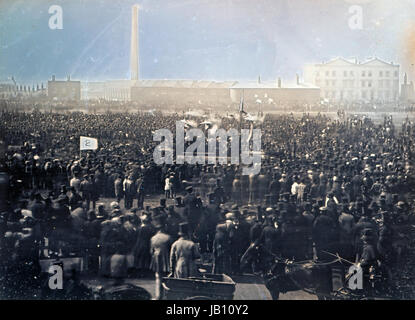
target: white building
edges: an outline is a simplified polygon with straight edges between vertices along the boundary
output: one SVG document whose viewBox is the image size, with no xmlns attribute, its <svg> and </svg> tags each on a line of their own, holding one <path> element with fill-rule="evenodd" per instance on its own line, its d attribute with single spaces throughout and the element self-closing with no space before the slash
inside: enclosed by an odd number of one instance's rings
<svg viewBox="0 0 415 320">
<path fill-rule="evenodd" d="M 372 59 L 365 62 L 352 61 L 342 58 L 337 58 L 330 61 L 319 64 L 306 65 L 304 69 L 304 81 L 315 85 L 321 88 L 321 98 L 331 101 L 397 101 L 399 98 L 399 65 L 385 62 L 377 58 Z"/>
</svg>

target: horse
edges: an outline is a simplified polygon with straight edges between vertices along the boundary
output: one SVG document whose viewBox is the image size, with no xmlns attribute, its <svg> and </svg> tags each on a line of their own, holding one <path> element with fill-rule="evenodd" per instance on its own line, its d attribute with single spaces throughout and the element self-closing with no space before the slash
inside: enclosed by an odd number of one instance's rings
<svg viewBox="0 0 415 320">
<path fill-rule="evenodd" d="M 330 264 L 335 264 L 338 260 L 326 263 L 319 263 L 309 260 L 310 261 L 297 262 L 279 257 L 268 250 L 263 244 L 254 242 L 250 245 L 241 258 L 241 265 L 244 269 L 248 265 L 254 264 L 261 267 L 260 273 L 264 281 L 266 287 L 270 293 L 273 300 L 279 300 L 279 293 L 284 293 L 290 291 L 303 290 L 309 293 L 317 295 L 319 300 L 330 299 L 332 291 L 332 281 Z"/>
</svg>

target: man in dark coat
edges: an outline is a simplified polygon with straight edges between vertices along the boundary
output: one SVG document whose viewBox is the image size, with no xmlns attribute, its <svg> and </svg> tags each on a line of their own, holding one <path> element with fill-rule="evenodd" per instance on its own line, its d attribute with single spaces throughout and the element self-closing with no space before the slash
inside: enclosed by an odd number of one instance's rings
<svg viewBox="0 0 415 320">
<path fill-rule="evenodd" d="M 184 206 L 182 202 L 182 198 L 180 197 L 176 197 L 176 201 L 174 209 L 176 214 L 180 216 L 183 221 L 187 221 L 188 218 L 187 213 L 186 207 Z"/>
<path fill-rule="evenodd" d="M 231 263 L 231 253 L 232 249 L 229 236 L 228 227 L 226 223 L 217 225 L 216 230 L 215 238 L 213 242 L 213 250 L 212 254 L 213 258 L 213 273 L 218 274 L 230 274 L 232 270 Z"/>
<path fill-rule="evenodd" d="M 187 220 L 189 224 L 189 231 L 192 236 L 199 223 L 200 222 L 201 212 L 199 204 L 200 204 L 199 200 L 195 195 L 193 192 L 193 187 L 189 186 L 186 188 L 187 194 L 183 200 L 187 213 Z"/>
<path fill-rule="evenodd" d="M 133 249 L 134 261 L 134 266 L 138 273 L 138 277 L 143 277 L 148 273 L 150 265 L 151 260 L 150 247 L 150 241 L 153 236 L 155 232 L 154 227 L 151 225 L 149 213 L 145 212 L 140 216 L 141 223 L 137 230 L 137 238 Z"/>
<path fill-rule="evenodd" d="M 336 234 L 336 225 L 332 218 L 327 215 L 327 208 L 321 206 L 320 210 L 320 214 L 316 218 L 313 225 L 313 233 L 312 237 L 315 244 L 315 254 L 318 260 L 326 261 L 332 259 L 332 256 L 325 253 L 325 251 L 333 253 L 332 250 L 334 244 L 337 240 Z"/>
<path fill-rule="evenodd" d="M 213 242 L 215 235 L 216 231 L 216 227 L 220 220 L 221 211 L 219 205 L 215 200 L 215 194 L 208 193 L 209 203 L 204 210 L 203 221 L 202 219 L 201 228 L 202 226 L 200 241 L 201 249 L 201 253 L 205 253 L 207 251 L 212 253 Z"/>
</svg>

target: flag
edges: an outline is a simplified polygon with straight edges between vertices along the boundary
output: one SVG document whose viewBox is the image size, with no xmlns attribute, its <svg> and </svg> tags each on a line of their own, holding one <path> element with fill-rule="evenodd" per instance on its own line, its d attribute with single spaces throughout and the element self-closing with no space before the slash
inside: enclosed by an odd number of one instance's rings
<svg viewBox="0 0 415 320">
<path fill-rule="evenodd" d="M 96 150 L 98 147 L 98 140 L 94 138 L 87 137 L 81 136 L 80 139 L 80 150 Z"/>
</svg>

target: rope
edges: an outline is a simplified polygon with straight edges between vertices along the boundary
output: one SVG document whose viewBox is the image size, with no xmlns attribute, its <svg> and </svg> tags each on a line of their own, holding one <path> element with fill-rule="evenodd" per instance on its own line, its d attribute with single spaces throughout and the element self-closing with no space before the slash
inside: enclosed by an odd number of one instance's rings
<svg viewBox="0 0 415 320">
<path fill-rule="evenodd" d="M 316 266 L 321 266 L 330 265 L 336 263 L 340 261 L 339 259 L 336 259 L 330 262 L 316 262 L 312 260 L 309 260 L 297 262 L 288 263 L 287 265 L 301 265 L 307 263 L 311 263 Z"/>
<path fill-rule="evenodd" d="M 356 264 L 352 262 L 345 259 L 341 257 L 340 257 L 338 253 L 334 254 L 323 250 L 321 251 L 323 252 L 330 255 L 337 257 L 338 260 L 340 261 L 344 261 L 352 265 Z"/>
</svg>

